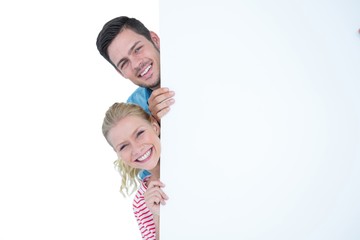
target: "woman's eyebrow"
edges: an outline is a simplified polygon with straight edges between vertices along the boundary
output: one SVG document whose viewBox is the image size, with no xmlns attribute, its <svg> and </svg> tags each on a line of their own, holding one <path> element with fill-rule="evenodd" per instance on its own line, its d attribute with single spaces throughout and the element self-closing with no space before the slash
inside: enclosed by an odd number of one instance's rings
<svg viewBox="0 0 360 240">
<path fill-rule="evenodd" d="M 140 126 L 134 130 L 131 134 L 131 136 L 136 136 L 136 135 L 139 130 L 139 128 L 140 130 L 142 126 Z M 118 147 L 126 142 L 127 141 L 123 140 L 115 146 L 115 148 L 119 148 Z"/>
</svg>

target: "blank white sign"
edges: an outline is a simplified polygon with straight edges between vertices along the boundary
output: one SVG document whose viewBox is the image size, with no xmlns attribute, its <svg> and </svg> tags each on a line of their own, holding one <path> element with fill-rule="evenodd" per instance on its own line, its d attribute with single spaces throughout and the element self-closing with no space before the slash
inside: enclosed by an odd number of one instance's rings
<svg viewBox="0 0 360 240">
<path fill-rule="evenodd" d="M 355 0 L 317 1 L 310 0 L 294 1 L 229 0 L 217 1 L 183 1 L 160 1 L 160 24 L 162 67 L 162 84 L 176 91 L 176 104 L 162 122 L 162 180 L 167 184 L 166 191 L 170 198 L 166 206 L 161 209 L 161 240 L 194 239 L 231 239 L 276 240 L 360 239 L 360 37 L 360 2 Z"/>
</svg>

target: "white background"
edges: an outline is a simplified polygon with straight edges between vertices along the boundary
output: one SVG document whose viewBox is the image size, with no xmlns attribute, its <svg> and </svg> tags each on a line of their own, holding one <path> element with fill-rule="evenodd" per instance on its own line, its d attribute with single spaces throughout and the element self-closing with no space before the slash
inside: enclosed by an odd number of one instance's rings
<svg viewBox="0 0 360 240">
<path fill-rule="evenodd" d="M 173 240 L 184 235 L 189 239 L 199 239 L 207 234 L 224 237 L 223 231 L 232 236 L 245 236 L 249 239 L 281 239 L 280 232 L 285 239 L 297 239 L 290 234 L 297 234 L 299 239 L 358 239 L 360 188 L 358 105 L 359 99 L 359 37 L 356 32 L 359 27 L 358 2 L 349 0 L 327 5 L 323 1 L 303 6 L 302 16 L 317 17 L 317 21 L 290 21 L 293 11 L 284 11 L 283 1 L 260 4 L 263 8 L 247 2 L 249 8 L 239 8 L 233 4 L 217 5 L 213 2 L 163 2 L 169 16 L 183 22 L 169 22 L 161 28 L 162 49 L 168 49 L 169 54 L 161 59 L 172 58 L 164 69 L 175 70 L 163 83 L 177 91 L 176 105 L 163 123 L 162 141 L 169 144 L 163 146 L 162 168 L 170 200 L 162 213 L 163 236 Z M 158 32 L 158 1 L 67 1 L 58 2 L 21 0 L 0 3 L 1 46 L 0 97 L 1 124 L 0 179 L 0 239 L 140 239 L 131 211 L 130 202 L 124 199 L 118 191 L 120 178 L 113 168 L 112 163 L 116 157 L 102 136 L 100 128 L 105 111 L 114 101 L 124 101 L 135 86 L 121 78 L 98 53 L 95 44 L 96 36 L 104 23 L 115 16 L 124 15 L 134 16 L 144 21 L 149 28 Z M 210 57 L 221 51 L 231 53 L 239 50 L 247 54 L 229 62 L 231 67 L 225 72 L 216 71 L 220 60 Z M 224 35 L 227 31 L 220 31 L 226 20 L 244 17 L 237 24 L 245 32 L 241 37 Z M 230 38 L 219 49 L 209 41 L 209 35 L 219 42 Z M 197 46 L 194 53 L 178 58 L 190 50 L 181 48 L 187 44 Z M 254 10 L 276 12 L 278 19 L 272 15 L 254 15 Z M 290 78 L 268 78 L 282 75 L 284 63 L 290 70 L 284 74 Z M 319 51 L 327 57 L 308 58 L 310 53 Z M 203 128 L 210 118 L 215 121 L 216 128 Z M 199 15 L 212 18 L 212 22 L 200 21 Z M 315 155 L 302 151 L 297 146 L 313 150 Z M 230 220 L 238 221 L 236 227 L 223 223 Z M 286 82 L 294 77 L 294 71 L 299 74 L 294 78 L 300 82 Z M 199 29 L 208 33 L 197 39 Z M 237 103 L 234 108 L 227 107 L 232 100 Z M 187 78 L 191 80 L 191 88 L 184 82 Z M 205 67 L 198 66 L 198 59 L 205 63 Z M 310 113 L 319 118 L 302 117 Z M 310 93 L 306 103 L 303 98 L 305 93 Z M 237 201 L 234 206 L 227 203 L 232 199 Z M 180 224 L 186 230 L 179 232 L 177 228 Z M 175 33 L 170 31 L 173 26 L 178 26 Z M 226 12 L 226 17 L 213 13 Z M 237 191 L 229 191 L 229 187 L 237 187 Z M 198 161 L 200 169 L 192 166 Z M 172 120 L 177 128 L 170 128 Z M 288 62 L 289 57 L 300 56 Z M 195 72 L 197 78 L 188 78 Z M 307 52 L 306 45 L 313 43 Z M 241 93 L 234 88 L 241 86 Z M 223 132 L 233 133 L 224 137 Z M 212 204 L 208 209 L 203 203 Z M 239 214 L 226 215 L 232 211 Z"/>
<path fill-rule="evenodd" d="M 158 22 L 159 8 L 157 0 L 75 1 L 28 1 L 2 1 L 0 5 L 0 59 L 1 63 L 0 80 L 0 137 L 1 141 L 0 162 L 0 240 L 23 239 L 141 239 L 130 205 L 131 199 L 125 200 L 119 192 L 120 177 L 113 167 L 113 162 L 116 158 L 115 154 L 102 136 L 101 126 L 105 111 L 114 101 L 125 101 L 135 87 L 127 80 L 123 79 L 97 51 L 95 43 L 97 35 L 105 22 L 120 15 L 126 15 L 140 19 L 152 30 L 158 32 Z"/>
<path fill-rule="evenodd" d="M 188 239 L 299 240 L 355 240 L 360 239 L 360 76 L 360 2 L 355 0 L 313 0 L 291 1 L 280 0 L 198 1 L 184 0 L 175 2 L 162 1 L 160 5 L 160 25 L 162 41 L 162 84 L 176 90 L 176 103 L 171 112 L 162 122 L 162 179 L 167 185 L 167 192 L 170 198 L 161 215 L 161 235 L 163 239 L 179 240 Z"/>
</svg>

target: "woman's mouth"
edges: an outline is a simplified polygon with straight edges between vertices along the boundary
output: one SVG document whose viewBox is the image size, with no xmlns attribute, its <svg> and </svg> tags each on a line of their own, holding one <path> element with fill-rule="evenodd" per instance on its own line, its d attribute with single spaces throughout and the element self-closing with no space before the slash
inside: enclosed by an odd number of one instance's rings
<svg viewBox="0 0 360 240">
<path fill-rule="evenodd" d="M 152 152 L 152 148 L 151 148 L 147 151 L 141 156 L 137 159 L 135 160 L 139 162 L 143 162 L 147 160 L 148 160 Z"/>
</svg>

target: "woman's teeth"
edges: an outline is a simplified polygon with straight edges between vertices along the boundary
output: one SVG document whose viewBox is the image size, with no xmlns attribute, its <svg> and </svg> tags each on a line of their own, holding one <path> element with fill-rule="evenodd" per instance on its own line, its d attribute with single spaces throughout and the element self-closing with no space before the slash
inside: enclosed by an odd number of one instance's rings
<svg viewBox="0 0 360 240">
<path fill-rule="evenodd" d="M 138 161 L 142 161 L 146 159 L 150 156 L 152 150 L 150 148 L 145 154 L 137 159 Z"/>
</svg>

